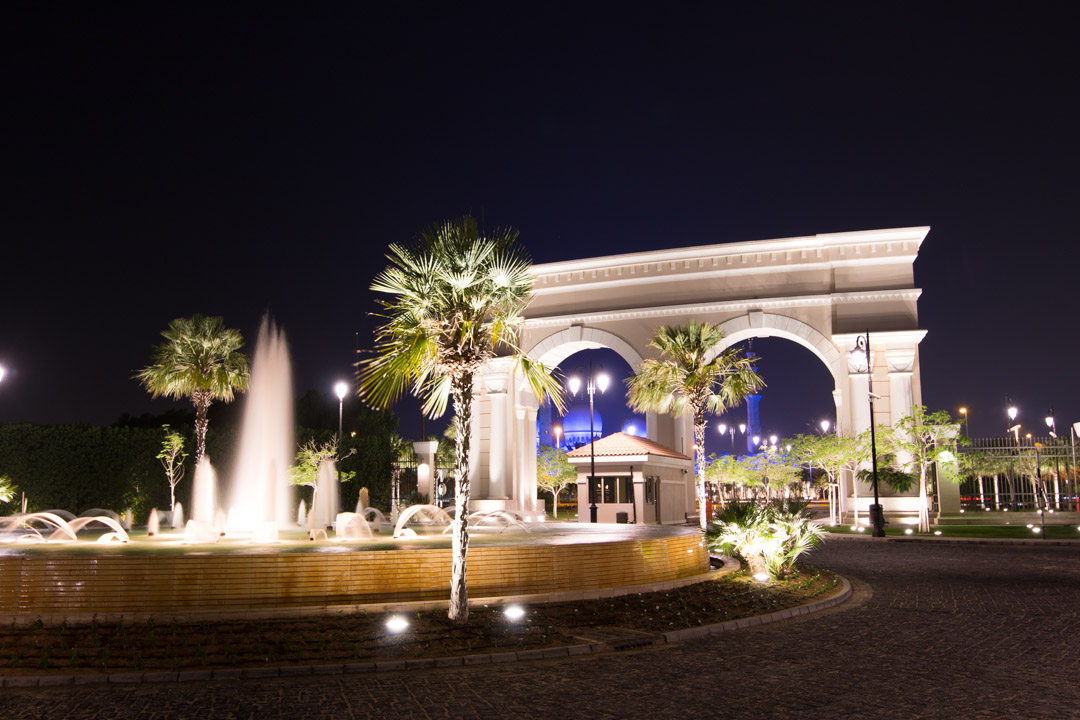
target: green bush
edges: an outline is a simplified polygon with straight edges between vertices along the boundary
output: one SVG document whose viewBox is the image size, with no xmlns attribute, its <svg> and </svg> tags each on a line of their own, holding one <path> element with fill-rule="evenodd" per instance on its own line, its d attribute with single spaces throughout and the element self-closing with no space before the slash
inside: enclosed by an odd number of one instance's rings
<svg viewBox="0 0 1080 720">
<path fill-rule="evenodd" d="M 773 578 L 784 577 L 792 571 L 798 558 L 819 544 L 823 536 L 823 529 L 808 516 L 806 504 L 781 501 L 766 506 L 732 503 L 726 507 L 706 534 L 706 540 L 710 550 L 742 558 L 754 574 L 766 573 Z"/>
<path fill-rule="evenodd" d="M 22 491 L 26 494 L 29 512 L 63 508 L 77 514 L 89 508 L 100 507 L 122 512 L 131 507 L 137 523 L 145 522 L 151 508 L 169 508 L 169 486 L 157 457 L 164 434 L 160 426 L 116 426 L 0 424 L 0 476 L 7 476 L 20 492 L 0 509 L 0 514 L 17 513 Z M 342 463 L 342 470 L 356 472 L 356 480 L 342 485 L 342 508 L 354 508 L 360 487 L 368 487 L 371 505 L 388 510 L 393 457 L 390 434 L 372 426 L 373 434 L 345 438 L 345 449 L 356 448 L 357 452 Z M 207 454 L 223 481 L 232 476 L 234 451 L 239 435 L 234 425 L 211 423 L 207 438 Z M 189 508 L 190 489 L 194 471 L 189 458 L 186 476 L 177 487 L 177 500 Z M 296 438 L 300 443 L 312 437 L 329 439 L 334 432 L 297 428 Z M 194 442 L 190 427 L 179 427 L 191 446 Z"/>
</svg>

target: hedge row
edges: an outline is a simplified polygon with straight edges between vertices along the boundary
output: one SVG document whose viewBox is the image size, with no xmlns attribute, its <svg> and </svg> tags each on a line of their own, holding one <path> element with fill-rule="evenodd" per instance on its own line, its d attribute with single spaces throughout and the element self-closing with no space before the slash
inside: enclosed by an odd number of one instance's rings
<svg viewBox="0 0 1080 720">
<path fill-rule="evenodd" d="M 16 499 L 0 506 L 0 515 L 17 512 L 24 492 L 30 512 L 58 508 L 78 513 L 95 506 L 120 512 L 132 508 L 137 522 L 144 522 L 151 508 L 169 508 L 169 488 L 162 465 L 156 458 L 165 432 L 160 427 L 65 425 L 0 424 L 0 475 L 7 475 L 17 487 Z M 384 508 L 388 506 L 391 471 L 394 455 L 389 431 L 344 438 L 345 449 L 355 448 L 357 452 L 343 462 L 343 470 L 356 471 L 356 479 L 343 485 L 341 503 L 343 510 L 355 507 L 360 487 L 368 487 L 371 505 Z M 230 477 L 237 438 L 236 426 L 211 423 L 207 438 L 207 453 L 222 479 Z M 295 433 L 298 444 L 313 437 L 321 442 L 331 439 L 333 431 L 300 427 Z M 193 473 L 189 456 L 186 475 L 177 488 L 177 499 L 187 507 Z M 188 452 L 193 455 L 194 441 L 191 427 L 182 427 Z"/>
</svg>

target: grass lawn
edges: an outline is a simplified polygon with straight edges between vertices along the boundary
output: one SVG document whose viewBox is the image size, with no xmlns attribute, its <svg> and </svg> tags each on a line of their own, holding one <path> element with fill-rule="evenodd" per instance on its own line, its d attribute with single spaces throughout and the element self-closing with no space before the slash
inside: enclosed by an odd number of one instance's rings
<svg viewBox="0 0 1080 720">
<path fill-rule="evenodd" d="M 931 536 L 959 538 L 986 538 L 1037 539 L 1044 536 L 1042 532 L 1037 533 L 1023 524 L 1018 525 L 931 525 Z M 1049 525 L 1045 526 L 1045 538 L 1050 539 L 1080 540 L 1080 532 L 1075 525 Z M 886 525 L 886 536 L 906 536 L 906 530 L 911 528 L 913 536 L 918 536 L 917 527 Z M 826 526 L 827 531 L 838 534 L 850 534 L 868 535 L 872 532 L 868 528 L 862 532 L 853 532 L 847 524 L 833 527 Z M 1035 528 L 1040 528 L 1036 523 Z"/>
<path fill-rule="evenodd" d="M 673 590 L 594 600 L 530 605 L 520 620 L 509 622 L 500 606 L 472 607 L 468 623 L 457 627 L 448 621 L 445 610 L 401 613 L 410 626 L 398 635 L 386 628 L 388 613 L 339 614 L 313 618 L 203 622 L 164 617 L 138 623 L 44 624 L 39 619 L 29 624 L 0 627 L 0 675 L 141 672 L 234 667 L 268 667 L 277 665 L 364 662 L 503 652 L 581 644 L 580 636 L 607 627 L 658 633 L 753 616 L 797 606 L 835 592 L 840 580 L 831 573 L 803 566 L 782 582 L 756 583 L 744 571 Z"/>
</svg>

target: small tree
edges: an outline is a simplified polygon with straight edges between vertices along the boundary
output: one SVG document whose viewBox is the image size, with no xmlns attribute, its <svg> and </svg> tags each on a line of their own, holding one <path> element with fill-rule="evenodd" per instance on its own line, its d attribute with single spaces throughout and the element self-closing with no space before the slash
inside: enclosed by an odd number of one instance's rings
<svg viewBox="0 0 1080 720">
<path fill-rule="evenodd" d="M 789 488 L 792 483 L 796 482 L 799 474 L 798 469 L 791 465 L 786 456 L 772 450 L 765 450 L 748 458 L 748 463 L 760 480 L 765 489 L 766 499 L 772 499 L 782 497 L 779 493 Z"/>
<path fill-rule="evenodd" d="M 11 501 L 15 496 L 17 489 L 11 478 L 5 475 L 0 475 L 0 503 L 6 503 Z"/>
<path fill-rule="evenodd" d="M 569 461 L 566 452 L 558 448 L 543 446 L 538 454 L 537 461 L 537 487 L 552 493 L 553 497 L 553 516 L 557 518 L 558 502 L 558 494 L 577 479 L 577 471 Z"/>
<path fill-rule="evenodd" d="M 861 438 L 843 436 L 836 434 L 818 435 L 798 435 L 793 442 L 792 456 L 800 463 L 819 468 L 825 475 L 830 493 L 830 523 L 837 524 L 840 520 L 834 506 L 834 499 L 839 496 L 840 479 L 843 471 L 854 472 L 867 451 Z M 857 486 L 853 483 L 855 499 L 854 519 L 858 524 Z"/>
<path fill-rule="evenodd" d="M 165 424 L 161 426 L 165 433 L 161 450 L 156 457 L 161 463 L 165 471 L 167 481 L 170 486 L 170 510 L 175 510 L 175 489 L 186 473 L 184 462 L 189 455 L 185 452 L 185 440 L 182 434 L 171 429 L 169 424 Z"/>
<path fill-rule="evenodd" d="M 738 499 L 738 489 L 745 486 L 752 486 L 760 483 L 760 479 L 744 460 L 740 460 L 730 455 L 718 456 L 712 455 L 705 472 L 705 481 L 729 487 L 731 499 Z"/>
<path fill-rule="evenodd" d="M 325 462 L 330 461 L 338 463 L 357 452 L 354 448 L 339 456 L 337 435 L 329 440 L 320 444 L 313 438 L 299 448 L 296 457 L 296 465 L 291 468 L 289 474 L 289 481 L 296 486 L 312 488 L 312 498 L 311 507 L 314 508 L 318 490 L 318 475 L 320 466 Z M 342 471 L 339 464 L 339 482 L 349 482 L 356 476 L 354 471 Z"/>
<path fill-rule="evenodd" d="M 959 433 L 959 426 L 946 411 L 928 412 L 924 406 L 914 406 L 910 414 L 896 423 L 892 429 L 884 434 L 884 444 L 888 453 L 896 457 L 899 469 L 918 475 L 919 497 L 919 532 L 926 533 L 930 532 L 927 481 L 929 468 L 936 463 L 939 470 L 939 481 L 959 482 L 960 478 L 958 463 L 953 447 Z"/>
</svg>

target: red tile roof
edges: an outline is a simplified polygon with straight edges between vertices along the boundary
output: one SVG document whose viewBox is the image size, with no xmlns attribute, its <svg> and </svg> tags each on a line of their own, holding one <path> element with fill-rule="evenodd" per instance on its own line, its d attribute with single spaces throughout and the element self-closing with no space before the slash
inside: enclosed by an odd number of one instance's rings
<svg viewBox="0 0 1080 720">
<path fill-rule="evenodd" d="M 651 440 L 619 432 L 594 441 L 596 457 L 611 456 L 631 456 L 648 454 L 679 459 L 692 460 L 686 455 L 679 453 Z M 591 456 L 590 445 L 585 445 L 568 453 L 569 458 L 586 458 Z"/>
</svg>

